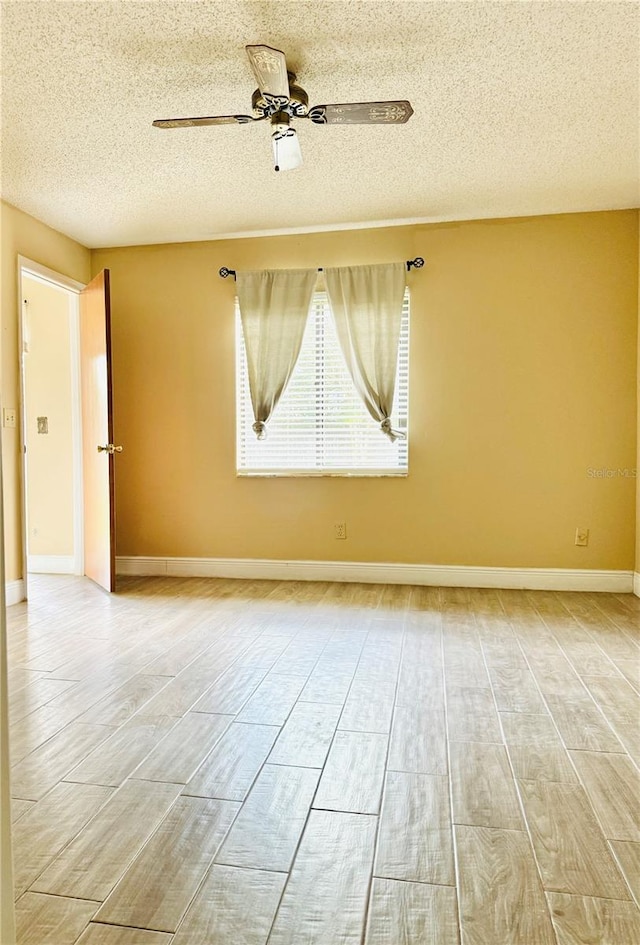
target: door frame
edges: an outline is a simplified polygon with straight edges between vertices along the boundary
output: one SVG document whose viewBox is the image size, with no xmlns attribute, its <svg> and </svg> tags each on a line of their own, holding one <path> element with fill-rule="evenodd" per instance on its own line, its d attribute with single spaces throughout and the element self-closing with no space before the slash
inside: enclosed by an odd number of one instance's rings
<svg viewBox="0 0 640 945">
<path fill-rule="evenodd" d="M 21 466 L 21 486 L 22 550 L 25 597 L 28 597 L 27 544 L 28 540 L 27 529 L 26 422 L 26 383 L 24 365 L 26 330 L 26 308 L 24 301 L 23 277 L 27 276 L 66 291 L 69 296 L 69 322 L 71 369 L 73 464 L 73 494 L 74 538 L 73 573 L 81 576 L 84 572 L 84 539 L 82 434 L 80 359 L 80 333 L 79 294 L 85 285 L 19 254 L 18 258 L 19 352 L 19 401 Z"/>
</svg>

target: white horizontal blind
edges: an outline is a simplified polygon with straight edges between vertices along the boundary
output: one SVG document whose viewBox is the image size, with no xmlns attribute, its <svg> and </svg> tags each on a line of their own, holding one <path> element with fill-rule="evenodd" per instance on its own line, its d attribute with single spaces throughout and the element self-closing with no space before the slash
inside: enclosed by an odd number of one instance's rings
<svg viewBox="0 0 640 945">
<path fill-rule="evenodd" d="M 320 291 L 314 295 L 299 358 L 288 386 L 267 426 L 267 437 L 259 442 L 252 429 L 253 418 L 239 308 L 236 302 L 237 468 L 240 474 L 291 475 L 406 474 L 408 469 L 408 444 L 406 439 L 393 443 L 383 434 L 362 403 L 347 369 L 339 344 L 326 293 Z M 406 432 L 408 423 L 409 298 L 407 289 L 404 298 L 400 337 L 397 382 L 391 426 Z"/>
</svg>

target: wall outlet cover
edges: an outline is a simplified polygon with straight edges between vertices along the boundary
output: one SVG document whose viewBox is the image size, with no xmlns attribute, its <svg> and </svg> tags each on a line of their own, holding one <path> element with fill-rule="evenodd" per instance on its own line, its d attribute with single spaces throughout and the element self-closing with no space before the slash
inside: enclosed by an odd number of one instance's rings
<svg viewBox="0 0 640 945">
<path fill-rule="evenodd" d="M 16 428 L 16 408 L 9 408 L 5 407 L 3 410 L 3 426 L 6 428 Z"/>
</svg>

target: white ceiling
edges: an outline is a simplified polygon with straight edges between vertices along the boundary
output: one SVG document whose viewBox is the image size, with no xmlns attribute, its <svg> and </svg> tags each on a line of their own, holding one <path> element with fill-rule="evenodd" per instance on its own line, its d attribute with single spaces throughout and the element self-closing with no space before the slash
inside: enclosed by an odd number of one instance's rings
<svg viewBox="0 0 640 945">
<path fill-rule="evenodd" d="M 633 207 L 638 205 L 639 7 L 636 2 L 375 2 L 201 1 L 172 2 L 74 2 L 5 0 L 2 5 L 2 197 L 90 247 L 207 239 L 231 235 L 414 220 L 435 221 Z M 300 170 L 277 174 L 273 171 L 268 123 L 162 131 L 150 127 L 154 118 L 247 112 L 255 85 L 243 47 L 259 42 L 282 48 L 312 104 L 408 98 L 416 113 L 405 126 L 317 126 L 308 121 L 296 122 L 305 162 Z"/>
</svg>

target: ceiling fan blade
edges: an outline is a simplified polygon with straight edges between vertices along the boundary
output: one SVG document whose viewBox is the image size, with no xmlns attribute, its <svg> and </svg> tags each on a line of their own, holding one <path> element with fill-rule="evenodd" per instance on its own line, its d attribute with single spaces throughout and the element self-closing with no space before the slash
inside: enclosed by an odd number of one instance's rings
<svg viewBox="0 0 640 945">
<path fill-rule="evenodd" d="M 272 98 L 285 100 L 282 105 L 289 101 L 289 84 L 285 54 L 281 51 L 265 45 L 247 45 L 246 49 L 252 69 L 261 93 Z"/>
<path fill-rule="evenodd" d="M 409 102 L 405 100 L 395 101 L 320 105 L 310 108 L 306 117 L 319 124 L 403 124 L 412 116 L 413 110 Z"/>
<path fill-rule="evenodd" d="M 285 132 L 277 132 L 272 135 L 275 171 L 291 170 L 301 166 L 303 162 L 301 150 L 298 138 L 294 129 L 289 129 Z"/>
<path fill-rule="evenodd" d="M 264 120 L 266 116 L 262 116 L 258 118 L 246 115 L 233 115 L 229 116 L 217 116 L 156 120 L 152 123 L 154 127 L 166 129 L 173 128 L 230 124 L 238 123 L 243 124 L 251 122 Z"/>
</svg>

